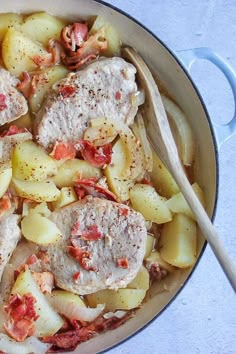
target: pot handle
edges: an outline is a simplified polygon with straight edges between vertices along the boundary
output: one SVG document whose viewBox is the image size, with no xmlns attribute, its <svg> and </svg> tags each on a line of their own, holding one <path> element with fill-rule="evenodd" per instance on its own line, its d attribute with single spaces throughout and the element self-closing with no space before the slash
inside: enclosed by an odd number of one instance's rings
<svg viewBox="0 0 236 354">
<path fill-rule="evenodd" d="M 223 59 L 211 49 L 207 47 L 200 47 L 202 48 L 197 48 L 179 51 L 177 52 L 177 56 L 184 65 L 185 68 L 190 72 L 191 67 L 194 62 L 199 59 L 205 59 L 211 62 L 220 69 L 225 76 L 232 90 L 234 99 L 235 109 L 234 115 L 232 119 L 226 124 L 220 124 L 213 122 L 212 123 L 214 130 L 217 143 L 218 149 L 220 149 L 221 145 L 229 139 L 236 131 L 236 74 L 233 68 Z"/>
</svg>

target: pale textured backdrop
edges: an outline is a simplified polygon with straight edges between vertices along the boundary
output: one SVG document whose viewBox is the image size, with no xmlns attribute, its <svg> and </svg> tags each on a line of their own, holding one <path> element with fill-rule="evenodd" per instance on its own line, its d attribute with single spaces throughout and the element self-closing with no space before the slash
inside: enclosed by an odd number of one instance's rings
<svg viewBox="0 0 236 354">
<path fill-rule="evenodd" d="M 192 277 L 176 299 L 154 322 L 141 332 L 119 346 L 110 350 L 111 354 L 142 354 L 146 353 L 163 354 L 236 354 L 236 305 L 235 296 L 225 277 L 208 246 Z M 107 0 L 107 2 L 120 8 L 136 18 L 150 29 L 174 51 L 203 46 L 209 46 L 228 61 L 236 69 L 236 0 L 116 0 Z M 236 174 L 236 135 L 221 147 L 220 154 L 220 181 L 219 200 L 215 222 L 217 228 L 222 237 L 229 253 L 236 261 L 236 190 L 235 186 Z M 202 61 L 195 64 L 191 73 L 202 94 L 212 119 L 218 122 L 227 122 L 233 115 L 234 107 L 232 94 L 222 74 L 209 63 Z"/>
</svg>

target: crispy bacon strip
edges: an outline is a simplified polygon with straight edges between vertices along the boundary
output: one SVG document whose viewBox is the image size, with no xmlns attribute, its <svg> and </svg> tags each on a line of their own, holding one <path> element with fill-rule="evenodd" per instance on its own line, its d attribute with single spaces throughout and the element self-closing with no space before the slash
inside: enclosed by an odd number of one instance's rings
<svg viewBox="0 0 236 354">
<path fill-rule="evenodd" d="M 80 199 L 81 194 L 84 198 L 85 195 L 91 195 L 95 197 L 108 199 L 109 200 L 119 202 L 119 198 L 113 193 L 107 189 L 97 183 L 97 180 L 93 178 L 86 178 L 84 179 L 80 179 L 76 180 L 75 185 L 74 187 L 79 199 Z"/>
<path fill-rule="evenodd" d="M 112 156 L 112 146 L 110 143 L 99 147 L 98 148 L 93 145 L 90 141 L 86 140 L 80 140 L 75 144 L 75 148 L 77 152 L 80 152 L 84 160 L 85 160 L 95 167 L 101 168 L 109 164 L 110 164 Z"/>
<path fill-rule="evenodd" d="M 25 128 L 19 128 L 15 125 L 11 125 L 9 128 L 9 129 L 3 131 L 0 135 L 0 137 L 10 136 L 13 135 L 23 133 L 29 131 Z"/>
<path fill-rule="evenodd" d="M 52 345 L 46 353 L 57 353 L 62 352 L 66 350 L 71 351 L 75 350 L 77 346 L 81 343 L 86 341 L 90 339 L 95 335 L 108 330 L 113 330 L 119 327 L 134 315 L 134 311 L 129 311 L 126 315 L 121 318 L 114 317 L 108 318 L 110 319 L 105 319 L 101 316 L 88 325 L 79 323 L 79 321 L 70 321 L 73 328 L 61 333 L 55 335 L 50 337 L 45 337 L 42 341 L 46 343 L 51 343 Z"/>
<path fill-rule="evenodd" d="M 53 149 L 51 153 L 50 154 L 54 159 L 59 160 L 64 160 L 73 159 L 75 158 L 76 152 L 74 147 L 72 143 L 60 142 L 57 141 L 55 144 Z"/>
<path fill-rule="evenodd" d="M 18 341 L 22 341 L 28 336 L 33 335 L 35 330 L 34 327 L 34 322 L 37 320 L 38 316 L 35 310 L 34 306 L 36 299 L 29 293 L 22 296 L 16 294 L 11 297 L 8 305 L 4 307 L 4 309 L 8 315 L 8 319 L 6 324 L 4 324 L 4 328 L 11 337 Z"/>
<path fill-rule="evenodd" d="M 92 271 L 96 271 L 97 269 L 91 265 L 90 264 L 91 258 L 91 254 L 83 249 L 78 247 L 72 238 L 71 241 L 73 246 L 67 246 L 66 249 L 69 255 L 75 259 L 85 270 Z"/>
</svg>

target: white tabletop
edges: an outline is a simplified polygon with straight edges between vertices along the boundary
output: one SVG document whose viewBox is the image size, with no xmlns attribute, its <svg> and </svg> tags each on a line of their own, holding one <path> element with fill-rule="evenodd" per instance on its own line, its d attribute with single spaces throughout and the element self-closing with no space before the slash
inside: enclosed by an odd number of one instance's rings
<svg viewBox="0 0 236 354">
<path fill-rule="evenodd" d="M 177 297 L 158 318 L 142 331 L 117 347 L 108 351 L 113 354 L 142 354 L 147 353 L 160 354 L 236 354 L 236 303 L 235 295 L 213 255 L 208 246 L 191 278 Z M 196 47 L 207 46 L 212 48 L 236 69 L 236 0 L 106 0 L 107 2 L 120 8 L 137 19 L 151 30 L 174 51 Z M 216 226 L 230 255 L 236 261 L 236 190 L 235 186 L 236 176 L 236 135 L 222 146 L 219 156 L 220 168 L 220 177 L 219 200 L 215 221 Z M 228 85 L 223 76 L 213 65 L 201 60 L 194 65 L 191 74 L 199 88 L 206 103 L 212 120 L 219 122 L 227 122 L 232 118 L 234 110 L 233 97 Z"/>
</svg>

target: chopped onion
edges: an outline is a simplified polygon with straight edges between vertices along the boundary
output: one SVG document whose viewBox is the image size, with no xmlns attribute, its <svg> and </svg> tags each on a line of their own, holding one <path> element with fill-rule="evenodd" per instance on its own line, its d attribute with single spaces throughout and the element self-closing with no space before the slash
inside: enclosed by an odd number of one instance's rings
<svg viewBox="0 0 236 354">
<path fill-rule="evenodd" d="M 44 354 L 51 345 L 52 344 L 42 343 L 41 341 L 34 337 L 30 337 L 28 338 L 24 341 L 20 343 L 7 336 L 6 334 L 0 333 L 0 350 L 7 353 L 8 354 L 26 354 L 30 353 L 39 354 Z"/>
<path fill-rule="evenodd" d="M 59 297 L 48 294 L 46 296 L 50 303 L 57 312 L 63 315 L 69 319 L 73 319 L 82 321 L 91 322 L 97 318 L 102 312 L 104 310 L 105 306 L 104 304 L 98 304 L 96 308 L 89 308 L 85 306 L 81 306 L 81 305 L 75 302 L 71 301 L 66 301 L 63 297 Z"/>
<path fill-rule="evenodd" d="M 139 111 L 136 116 L 135 121 L 131 127 L 132 130 L 137 139 L 140 141 L 142 148 L 143 149 L 146 162 L 146 170 L 149 172 L 151 172 L 153 168 L 153 162 L 152 151 L 146 133 L 146 131 L 143 118 L 141 113 Z"/>
<path fill-rule="evenodd" d="M 115 317 L 120 319 L 120 318 L 124 317 L 127 313 L 128 312 L 124 311 L 118 310 L 120 311 L 113 312 L 109 312 L 104 314 L 103 317 L 103 318 L 108 319 Z"/>
<path fill-rule="evenodd" d="M 7 301 L 10 295 L 12 286 L 13 286 L 14 282 L 14 268 L 11 264 L 7 264 L 4 269 L 4 270 L 0 284 L 0 295 L 3 301 Z"/>
<path fill-rule="evenodd" d="M 171 100 L 165 96 L 161 94 L 162 101 L 168 117 L 172 132 L 176 142 L 178 149 L 180 157 L 184 165 L 189 166 L 193 163 L 194 153 L 194 140 L 192 131 L 186 116 L 180 108 Z"/>
</svg>

